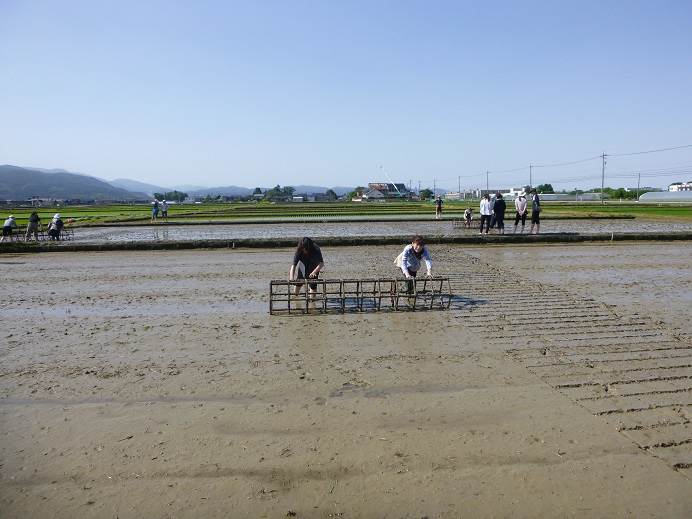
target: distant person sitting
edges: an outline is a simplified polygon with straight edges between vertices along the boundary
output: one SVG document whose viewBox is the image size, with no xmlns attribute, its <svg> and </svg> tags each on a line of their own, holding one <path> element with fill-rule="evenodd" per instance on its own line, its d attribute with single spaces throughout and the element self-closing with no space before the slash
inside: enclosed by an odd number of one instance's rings
<svg viewBox="0 0 692 519">
<path fill-rule="evenodd" d="M 64 222 L 61 218 L 60 214 L 56 213 L 50 223 L 49 223 L 47 232 L 51 241 L 59 241 L 62 230 L 64 226 Z"/>
<path fill-rule="evenodd" d="M 161 203 L 160 207 L 161 211 L 161 218 L 165 220 L 167 223 L 168 219 L 168 208 L 169 206 L 166 200 L 164 199 Z"/>
<path fill-rule="evenodd" d="M 4 242 L 8 237 L 11 242 L 12 231 L 18 227 L 16 223 L 14 215 L 9 215 L 5 221 L 3 226 L 2 235 L 0 242 Z"/>
<path fill-rule="evenodd" d="M 30 215 L 27 225 L 26 233 L 25 237 L 25 241 L 30 241 L 31 235 L 33 234 L 37 242 L 38 240 L 38 231 L 40 223 L 40 218 L 35 210 Z"/>
</svg>

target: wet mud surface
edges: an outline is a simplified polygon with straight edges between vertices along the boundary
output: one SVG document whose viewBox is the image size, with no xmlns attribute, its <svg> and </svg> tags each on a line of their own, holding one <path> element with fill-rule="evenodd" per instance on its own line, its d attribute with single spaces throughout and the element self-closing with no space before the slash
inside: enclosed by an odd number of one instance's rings
<svg viewBox="0 0 692 519">
<path fill-rule="evenodd" d="M 684 315 L 688 310 L 689 282 L 670 282 L 670 276 L 690 270 L 690 245 L 682 244 L 639 244 L 473 248 L 437 245 L 432 251 L 437 275 L 449 275 L 457 299 L 449 311 L 269 317 L 268 280 L 285 278 L 292 255 L 290 250 L 81 253 L 2 256 L 0 263 L 5 274 L 0 351 L 0 517 L 508 517 L 565 516 L 594 517 L 688 517 L 692 511 L 692 392 L 692 343 Z M 324 249 L 328 277 L 392 276 L 397 247 Z M 666 294 L 654 311 L 639 285 L 622 287 L 622 280 L 642 269 L 648 273 L 647 287 Z"/>
<path fill-rule="evenodd" d="M 394 222 L 342 223 L 283 223 L 279 225 L 253 224 L 177 226 L 173 224 L 167 225 L 134 227 L 80 228 L 75 230 L 75 240 L 82 242 L 105 242 L 216 239 L 246 239 L 300 237 L 307 234 L 314 237 L 343 236 L 402 236 L 410 238 L 413 234 L 452 236 L 472 235 L 478 232 L 478 222 L 474 221 L 471 229 L 455 226 L 452 221 L 438 221 L 432 220 L 428 222 L 416 222 L 398 221 Z M 676 221 L 660 220 L 546 220 L 542 225 L 543 232 L 560 233 L 651 232 L 692 231 L 692 223 L 685 220 Z M 513 219 L 506 221 L 506 233 L 514 230 Z M 528 232 L 530 228 L 530 219 L 524 231 Z M 520 224 L 517 232 L 521 232 Z"/>
</svg>

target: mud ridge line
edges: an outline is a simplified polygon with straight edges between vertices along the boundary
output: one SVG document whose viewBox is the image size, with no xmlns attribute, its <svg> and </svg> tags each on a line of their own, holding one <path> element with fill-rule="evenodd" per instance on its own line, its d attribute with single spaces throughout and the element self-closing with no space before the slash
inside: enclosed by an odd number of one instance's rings
<svg viewBox="0 0 692 519">
<path fill-rule="evenodd" d="M 583 352 L 573 352 L 564 347 L 558 347 L 561 349 L 555 348 L 542 348 L 546 352 L 541 352 L 540 355 L 529 355 L 536 352 L 531 350 L 509 350 L 510 353 L 520 356 L 524 360 L 528 360 L 544 358 L 550 354 L 550 356 L 586 355 Z M 663 350 L 692 349 L 690 346 L 668 346 L 660 348 L 648 348 L 637 350 L 626 349 L 629 344 L 621 345 L 608 345 L 608 347 L 613 347 L 614 349 L 607 352 L 593 352 L 596 353 L 612 353 Z M 679 341 L 661 341 L 652 343 L 658 346 L 671 344 L 678 345 Z M 598 345 L 584 345 L 581 348 L 603 347 Z M 520 354 L 526 353 L 527 355 Z"/>
<path fill-rule="evenodd" d="M 514 273 L 474 258 L 463 262 L 464 269 L 449 276 L 453 292 L 482 302 L 465 309 L 463 324 L 487 340 L 488 345 L 505 348 L 506 354 L 519 363 L 555 390 L 559 391 L 585 410 L 610 422 L 616 417 L 622 419 L 616 425 L 619 432 L 646 430 L 654 434 L 645 444 L 628 436 L 641 449 L 656 456 L 652 450 L 668 452 L 663 459 L 673 470 L 687 469 L 692 440 L 675 436 L 674 423 L 686 428 L 690 422 L 684 411 L 690 404 L 683 401 L 672 403 L 661 402 L 661 395 L 686 397 L 691 391 L 692 365 L 687 359 L 691 358 L 692 340 L 678 331 L 662 328 L 660 323 L 640 314 L 628 315 L 617 307 L 572 294 L 565 289 L 527 280 Z M 657 427 L 648 427 L 634 418 L 644 412 L 661 413 L 676 409 L 683 419 L 665 422 L 666 415 L 659 417 Z M 636 388 L 637 384 L 654 384 L 653 390 L 621 394 L 612 393 L 612 385 Z M 601 386 L 606 394 L 595 396 L 585 396 L 577 390 Z M 613 402 L 615 409 L 589 409 L 585 403 Z M 653 372 L 653 377 L 622 378 L 624 372 Z M 575 376 L 598 377 L 598 381 L 573 382 Z M 666 376 L 664 370 L 683 370 L 680 375 Z M 638 407 L 629 407 L 625 401 L 637 398 Z M 520 327 L 520 332 L 510 334 L 506 332 L 511 327 Z M 492 327 L 488 325 L 487 315 L 493 316 Z M 594 368 L 593 372 L 582 373 L 585 367 Z M 500 335 L 496 334 L 499 325 L 505 332 Z M 665 384 L 664 388 L 655 389 L 656 383 Z M 482 308 L 483 316 L 473 313 Z M 520 293 L 531 292 L 530 299 Z M 489 289 L 494 285 L 505 285 L 496 289 Z M 614 363 L 619 369 L 607 369 Z M 642 361 L 653 365 L 641 366 Z M 503 288 L 512 285 L 513 291 Z M 567 367 L 567 372 L 556 371 Z M 601 358 L 609 355 L 617 358 Z"/>
<path fill-rule="evenodd" d="M 692 379 L 692 375 L 681 375 L 683 376 L 659 377 L 630 380 L 618 380 L 607 382 L 607 386 L 632 384 L 650 382 L 680 380 Z M 604 382 L 584 382 L 580 383 L 559 384 L 554 386 L 557 389 L 564 389 L 594 386 L 603 386 Z"/>
<path fill-rule="evenodd" d="M 684 389 L 664 390 L 655 391 L 634 393 L 612 394 L 604 395 L 602 396 L 577 398 L 576 401 L 595 401 L 604 399 L 619 398 L 638 396 L 654 395 L 665 394 L 674 394 L 688 392 L 692 391 L 692 388 L 682 388 Z"/>
<path fill-rule="evenodd" d="M 692 355 L 674 355 L 670 356 L 660 356 L 636 358 L 613 359 L 601 360 L 587 360 L 590 363 L 597 363 L 601 364 L 617 362 L 639 362 L 651 360 L 673 359 L 678 358 L 686 358 L 692 356 Z M 538 368 L 565 366 L 577 366 L 587 361 L 586 359 L 582 362 L 574 362 L 556 363 L 532 365 L 524 366 L 529 369 Z"/>
<path fill-rule="evenodd" d="M 604 355 L 611 355 L 631 353 L 637 353 L 657 351 L 669 351 L 692 350 L 692 348 L 684 346 L 685 347 L 667 347 L 644 349 L 623 349 L 603 351 L 579 352 L 569 352 L 559 353 L 552 355 L 534 356 L 521 358 L 526 361 L 541 359 L 556 359 L 568 357 L 574 357 L 576 356 L 588 358 L 587 356 Z"/>
<path fill-rule="evenodd" d="M 653 423 L 655 424 L 643 425 L 639 424 L 639 425 L 628 427 L 621 427 L 619 430 L 623 432 L 647 430 L 665 427 L 683 425 L 689 425 L 691 422 L 688 420 L 683 420 L 685 421 L 671 422 L 673 421 Z"/>
<path fill-rule="evenodd" d="M 617 370 L 609 370 L 585 372 L 574 372 L 562 373 L 558 375 L 545 375 L 544 378 L 559 377 L 570 376 L 593 375 L 607 374 L 624 373 L 642 371 L 652 371 L 672 369 L 692 368 L 692 364 L 685 364 L 681 365 L 677 365 L 656 367 L 645 367 Z"/>
</svg>

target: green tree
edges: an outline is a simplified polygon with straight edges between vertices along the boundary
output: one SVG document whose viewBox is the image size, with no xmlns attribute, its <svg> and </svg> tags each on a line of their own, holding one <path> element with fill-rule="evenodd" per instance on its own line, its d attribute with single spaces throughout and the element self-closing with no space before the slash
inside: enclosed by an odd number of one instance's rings
<svg viewBox="0 0 692 519">
<path fill-rule="evenodd" d="M 425 188 L 420 191 L 420 197 L 422 200 L 426 200 L 432 197 L 433 195 L 433 191 L 429 188 Z"/>
<path fill-rule="evenodd" d="M 254 190 L 253 195 L 261 194 L 262 192 L 260 188 L 258 187 L 257 186 Z"/>
<path fill-rule="evenodd" d="M 554 193 L 554 190 L 552 185 L 548 183 L 544 184 L 541 184 L 537 186 L 537 192 L 542 193 Z"/>
<path fill-rule="evenodd" d="M 332 201 L 337 200 L 338 196 L 335 191 L 331 190 L 333 189 L 328 189 L 325 193 L 328 199 Z"/>
<path fill-rule="evenodd" d="M 153 197 L 158 200 L 161 200 L 165 198 L 165 195 L 162 193 L 153 193 Z"/>
<path fill-rule="evenodd" d="M 165 193 L 164 198 L 167 200 L 171 200 L 175 201 L 179 203 L 183 202 L 184 200 L 188 198 L 188 195 L 189 194 L 175 190 L 170 192 Z"/>
</svg>

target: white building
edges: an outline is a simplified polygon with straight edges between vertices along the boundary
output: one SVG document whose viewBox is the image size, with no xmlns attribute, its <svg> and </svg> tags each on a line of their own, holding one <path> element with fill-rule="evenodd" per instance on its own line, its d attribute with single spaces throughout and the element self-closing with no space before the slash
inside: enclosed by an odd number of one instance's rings
<svg viewBox="0 0 692 519">
<path fill-rule="evenodd" d="M 364 200 L 381 200 L 385 199 L 385 194 L 380 191 L 381 190 L 375 189 L 371 189 L 365 193 L 363 193 L 362 198 Z"/>
<path fill-rule="evenodd" d="M 676 182 L 669 185 L 668 190 L 670 192 L 688 191 L 692 191 L 692 181 L 688 181 L 690 182 Z"/>
</svg>

